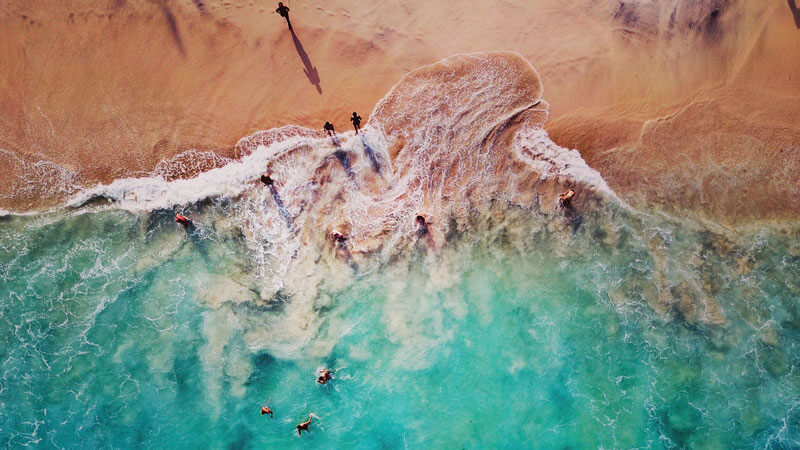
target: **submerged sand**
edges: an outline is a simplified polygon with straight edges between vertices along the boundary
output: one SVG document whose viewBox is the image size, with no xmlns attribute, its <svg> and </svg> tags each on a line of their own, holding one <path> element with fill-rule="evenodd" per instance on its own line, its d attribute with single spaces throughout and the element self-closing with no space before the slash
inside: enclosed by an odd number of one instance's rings
<svg viewBox="0 0 800 450">
<path fill-rule="evenodd" d="M 23 210 L 54 204 L 81 187 L 154 171 L 170 176 L 187 175 L 219 165 L 236 155 L 235 142 L 252 132 L 292 123 L 318 129 L 328 119 L 340 129 L 348 128 L 347 116 L 355 110 L 365 117 L 404 73 L 454 54 L 498 50 L 516 51 L 533 64 L 541 75 L 551 115 L 546 127 L 557 144 L 578 149 L 619 194 L 636 203 L 652 202 L 673 211 L 690 212 L 724 222 L 796 218 L 800 208 L 800 105 L 800 32 L 788 2 L 728 0 L 681 2 L 562 0 L 520 1 L 466 5 L 459 2 L 359 2 L 332 0 L 319 5 L 288 0 L 295 32 L 291 34 L 271 3 L 199 1 L 47 1 L 5 3 L 0 9 L 0 134 L 0 209 Z"/>
</svg>

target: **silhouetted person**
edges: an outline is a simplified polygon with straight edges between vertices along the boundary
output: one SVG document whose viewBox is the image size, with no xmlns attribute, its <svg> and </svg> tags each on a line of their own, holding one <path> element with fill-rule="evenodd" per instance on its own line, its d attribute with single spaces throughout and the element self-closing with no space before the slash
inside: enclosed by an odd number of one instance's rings
<svg viewBox="0 0 800 450">
<path fill-rule="evenodd" d="M 301 436 L 301 431 L 307 431 L 312 419 L 313 415 L 309 413 L 309 418 L 308 420 L 297 425 L 296 428 L 298 432 L 298 435 Z"/>
<path fill-rule="evenodd" d="M 335 132 L 334 127 L 330 122 L 326 121 L 323 127 L 324 129 L 331 137 L 335 137 Z"/>
<path fill-rule="evenodd" d="M 273 413 L 273 412 L 268 406 L 264 405 L 262 405 L 261 411 L 261 415 L 269 414 L 271 418 L 274 418 Z"/>
<path fill-rule="evenodd" d="M 797 6 L 795 0 L 788 0 L 790 9 L 793 15 L 794 20 L 797 28 L 800 29 L 800 10 Z"/>
<path fill-rule="evenodd" d="M 262 174 L 260 178 L 261 182 L 268 186 L 272 186 L 273 185 L 273 181 L 270 176 L 271 175 L 266 174 Z"/>
<path fill-rule="evenodd" d="M 284 6 L 282 2 L 278 2 L 278 7 L 276 11 L 280 16 L 285 18 L 287 22 L 289 30 L 292 30 L 292 26 L 289 17 L 289 11 L 290 11 L 288 7 Z"/>
<path fill-rule="evenodd" d="M 353 124 L 355 130 L 355 134 L 358 134 L 360 129 L 361 117 L 355 112 L 353 112 L 352 116 L 350 119 Z"/>
</svg>

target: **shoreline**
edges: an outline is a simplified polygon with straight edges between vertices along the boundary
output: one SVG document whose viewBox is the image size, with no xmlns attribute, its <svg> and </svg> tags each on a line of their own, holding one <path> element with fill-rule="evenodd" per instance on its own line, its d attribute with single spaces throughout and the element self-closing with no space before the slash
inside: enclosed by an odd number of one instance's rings
<svg viewBox="0 0 800 450">
<path fill-rule="evenodd" d="M 0 168 L 12 176 L 0 185 L 0 208 L 36 210 L 62 202 L 57 197 L 75 183 L 88 187 L 126 177 L 151 174 L 175 161 L 197 163 L 190 176 L 236 155 L 236 142 L 258 131 L 290 124 L 315 128 L 327 118 L 346 118 L 353 109 L 364 116 L 406 72 L 455 54 L 502 47 L 521 54 L 540 71 L 551 113 L 545 128 L 557 144 L 577 150 L 625 200 L 678 213 L 682 210 L 728 224 L 795 220 L 800 209 L 797 193 L 799 125 L 791 121 L 798 111 L 800 79 L 788 77 L 800 51 L 789 38 L 798 32 L 783 5 L 754 2 L 713 2 L 669 8 L 630 2 L 621 10 L 616 2 L 592 6 L 582 0 L 561 3 L 547 0 L 537 5 L 513 4 L 503 11 L 489 8 L 465 11 L 451 5 L 414 4 L 387 20 L 375 6 L 361 9 L 342 1 L 321 8 L 290 1 L 295 33 L 267 6 L 206 4 L 204 12 L 191 3 L 155 5 L 135 2 L 99 7 L 65 4 L 9 6 L 1 12 L 10 40 L 1 49 L 11 56 L 24 49 L 22 58 L 4 58 L 3 71 L 12 75 L 0 80 L 0 107 L 13 112 L 0 122 Z M 541 20 L 541 28 L 507 36 L 493 33 L 501 26 L 527 31 L 531 16 Z M 307 60 L 323 92 L 318 94 L 306 72 Z M 455 27 L 476 26 L 469 36 L 453 35 Z M 108 35 L 101 46 L 89 47 L 93 36 Z M 199 161 L 179 161 L 192 151 L 203 155 Z M 50 62 L 33 70 L 18 65 L 38 63 L 43 57 Z M 76 52 L 89 52 L 86 61 L 72 61 Z M 568 28 L 576 19 L 585 25 L 584 30 Z M 687 67 L 672 65 L 675 58 L 683 58 Z M 775 158 L 760 157 L 766 151 L 777 153 Z M 57 43 L 65 55 L 52 54 Z M 101 68 L 86 72 L 85 65 Z"/>
</svg>

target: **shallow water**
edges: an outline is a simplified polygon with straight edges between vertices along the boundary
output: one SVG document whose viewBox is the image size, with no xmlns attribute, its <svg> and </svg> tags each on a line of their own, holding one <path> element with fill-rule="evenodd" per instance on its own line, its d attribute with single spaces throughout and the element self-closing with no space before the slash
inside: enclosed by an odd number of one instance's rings
<svg viewBox="0 0 800 450">
<path fill-rule="evenodd" d="M 753 267 L 743 276 L 708 243 L 699 270 L 685 262 L 688 248 L 702 247 L 708 235 L 663 219 L 658 227 L 663 249 L 675 272 L 694 272 L 719 285 L 715 294 L 725 307 L 725 325 L 691 324 L 677 313 L 658 314 L 632 289 L 624 291 L 625 302 L 614 301 L 611 293 L 637 277 L 646 287 L 656 266 L 639 239 L 648 233 L 622 229 L 614 246 L 603 244 L 591 226 L 580 227 L 567 241 L 557 241 L 533 223 L 541 218 L 522 210 L 510 223 L 532 222 L 526 232 L 512 233 L 502 226 L 454 238 L 440 254 L 421 246 L 409 254 L 356 277 L 354 282 L 321 293 L 313 311 L 321 320 L 318 328 L 285 357 L 259 348 L 249 334 L 280 330 L 264 317 L 288 315 L 289 307 L 207 302 L 210 287 L 234 267 L 249 267 L 249 256 L 238 239 L 202 226 L 188 235 L 167 213 L 139 214 L 115 211 L 3 219 L 0 235 L 0 327 L 3 377 L 0 381 L 0 424 L 4 446 L 80 447 L 201 446 L 249 448 L 300 446 L 294 427 L 310 412 L 317 416 L 302 443 L 343 447 L 709 447 L 793 447 L 800 441 L 800 333 L 798 303 L 800 264 L 790 253 L 797 238 L 765 229 L 740 238 L 731 253 L 750 252 Z M 333 367 L 335 377 L 326 387 L 315 383 L 315 369 Z M 226 216 L 232 205 L 220 201 L 205 207 L 214 215 Z M 275 420 L 258 415 L 265 402 L 275 411 Z"/>
</svg>

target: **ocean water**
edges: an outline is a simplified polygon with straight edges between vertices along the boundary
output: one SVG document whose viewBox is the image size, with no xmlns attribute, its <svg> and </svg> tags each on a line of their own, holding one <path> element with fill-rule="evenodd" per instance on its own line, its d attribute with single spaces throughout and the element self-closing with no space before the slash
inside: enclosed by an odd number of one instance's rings
<svg viewBox="0 0 800 450">
<path fill-rule="evenodd" d="M 297 126 L 259 132 L 239 142 L 242 158 L 188 180 L 153 177 L 121 180 L 86 190 L 61 208 L 33 215 L 3 215 L 0 223 L 0 445 L 11 448 L 291 448 L 303 446 L 349 448 L 793 448 L 800 446 L 800 230 L 787 226 L 754 226 L 737 230 L 626 205 L 575 152 L 556 146 L 540 127 L 548 114 L 532 68 L 515 55 L 459 57 L 405 77 L 373 112 L 363 134 L 328 139 Z M 570 208 L 555 208 L 557 195 L 569 186 L 579 192 Z M 321 368 L 331 368 L 334 378 L 323 387 L 315 379 Z M 309 431 L 299 438 L 294 427 L 314 413 Z M 194 219 L 188 230 L 173 221 L 177 211 Z M 417 214 L 425 214 L 430 232 L 424 235 L 414 222 Z M 270 190 L 257 180 L 265 170 L 277 181 Z M 331 241 L 333 229 L 349 236 L 343 245 Z M 265 403 L 275 411 L 274 419 L 258 413 Z M 526 88 L 510 82 L 524 77 Z"/>
<path fill-rule="evenodd" d="M 0 424 L 3 446 L 75 447 L 291 447 L 303 444 L 361 448 L 398 447 L 604 447 L 783 448 L 795 446 L 800 438 L 800 396 L 799 257 L 786 251 L 797 239 L 762 229 L 735 244 L 754 267 L 742 275 L 704 239 L 704 232 L 685 232 L 662 223 L 663 247 L 673 264 L 682 265 L 688 248 L 705 248 L 699 272 L 713 284 L 727 314 L 724 325 L 693 324 L 677 313 L 659 314 L 642 299 L 656 267 L 636 229 L 622 230 L 615 246 L 604 245 L 590 226 L 581 227 L 566 241 L 553 242 L 545 230 L 510 236 L 507 225 L 453 238 L 441 254 L 420 247 L 341 288 L 318 294 L 327 298 L 314 307 L 321 323 L 308 340 L 281 357 L 248 344 L 247 334 L 263 326 L 267 334 L 279 329 L 261 317 L 288 315 L 283 305 L 217 304 L 198 299 L 233 266 L 247 267 L 252 264 L 238 239 L 200 227 L 187 234 L 165 211 L 146 214 L 110 211 L 4 218 L 0 234 L 0 361 Z M 293 427 L 311 413 L 316 415 L 308 434 L 298 438 Z M 325 386 L 315 383 L 315 370 L 331 367 L 335 378 Z M 211 214 L 227 215 L 232 205 L 217 201 L 203 206 Z M 639 281 L 637 287 L 624 290 L 622 302 L 613 298 L 623 279 Z M 530 212 L 518 211 L 508 223 L 543 220 Z M 274 420 L 258 414 L 263 403 L 275 410 Z"/>
</svg>

